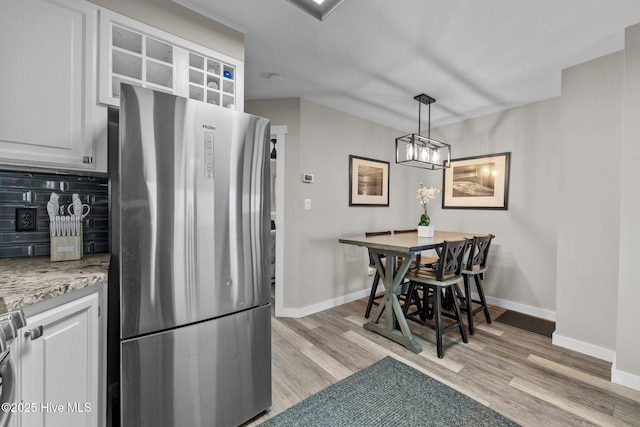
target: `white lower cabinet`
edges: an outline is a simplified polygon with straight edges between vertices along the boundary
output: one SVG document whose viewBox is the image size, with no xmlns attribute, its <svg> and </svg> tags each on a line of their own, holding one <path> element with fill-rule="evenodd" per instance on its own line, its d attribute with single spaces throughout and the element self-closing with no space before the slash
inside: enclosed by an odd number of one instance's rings
<svg viewBox="0 0 640 427">
<path fill-rule="evenodd" d="M 99 362 L 100 334 L 99 311 L 100 302 L 99 293 L 96 292 L 63 304 L 27 318 L 27 326 L 23 328 L 18 342 L 17 375 L 18 380 L 17 401 L 22 404 L 20 412 L 16 414 L 15 426 L 80 427 L 101 425 L 99 402 Z M 42 335 L 38 336 L 38 329 L 42 325 Z"/>
</svg>

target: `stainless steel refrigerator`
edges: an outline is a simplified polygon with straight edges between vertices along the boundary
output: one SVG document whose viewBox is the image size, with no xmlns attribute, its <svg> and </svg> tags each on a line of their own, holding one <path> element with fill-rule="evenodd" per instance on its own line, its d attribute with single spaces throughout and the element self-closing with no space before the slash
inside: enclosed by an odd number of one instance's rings
<svg viewBox="0 0 640 427">
<path fill-rule="evenodd" d="M 112 334 L 116 316 L 119 324 L 118 355 L 112 353 L 109 362 L 112 399 L 119 394 L 119 405 L 112 402 L 112 421 L 119 419 L 123 426 L 238 426 L 271 406 L 271 365 L 269 248 L 270 230 L 269 156 L 269 120 L 198 101 L 123 84 L 119 122 L 119 143 L 111 145 L 112 157 L 118 164 L 111 176 L 112 200 L 112 275 L 118 279 L 117 287 L 110 283 L 110 326 Z M 119 371 L 119 386 L 114 379 L 113 370 Z"/>
</svg>

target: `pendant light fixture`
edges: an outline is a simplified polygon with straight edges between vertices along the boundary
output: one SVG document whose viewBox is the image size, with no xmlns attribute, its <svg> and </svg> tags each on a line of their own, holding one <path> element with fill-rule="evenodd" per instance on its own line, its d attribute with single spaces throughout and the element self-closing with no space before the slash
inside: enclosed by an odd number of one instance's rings
<svg viewBox="0 0 640 427">
<path fill-rule="evenodd" d="M 270 158 L 273 159 L 277 159 L 277 155 L 276 148 L 277 139 L 272 139 L 270 140 L 273 145 L 273 148 L 270 154 Z"/>
<path fill-rule="evenodd" d="M 437 101 L 435 99 L 423 93 L 415 96 L 414 99 L 419 102 L 418 127 L 418 133 L 410 134 L 396 138 L 396 163 L 399 164 L 433 170 L 442 169 L 450 167 L 451 155 L 451 145 L 430 138 L 430 115 L 431 104 Z M 428 131 L 426 137 L 421 135 L 421 108 L 424 103 L 428 106 Z"/>
</svg>

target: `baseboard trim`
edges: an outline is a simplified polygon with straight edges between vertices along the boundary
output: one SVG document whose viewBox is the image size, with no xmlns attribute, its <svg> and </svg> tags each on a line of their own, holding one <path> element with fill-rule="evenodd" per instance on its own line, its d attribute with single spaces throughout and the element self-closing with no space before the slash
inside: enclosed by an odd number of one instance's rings
<svg viewBox="0 0 640 427">
<path fill-rule="evenodd" d="M 370 289 L 366 289 L 351 294 L 298 309 L 283 307 L 275 313 L 279 317 L 287 317 L 298 318 L 313 314 L 322 311 L 369 296 Z M 516 311 L 533 316 L 555 321 L 556 317 L 556 312 L 510 301 L 486 296 L 486 300 L 488 304 L 507 309 Z M 383 284 L 378 287 L 378 292 L 384 292 Z M 479 297 L 476 293 L 472 293 L 473 298 L 478 299 Z"/>
<path fill-rule="evenodd" d="M 277 316 L 282 317 L 300 318 L 348 303 L 363 298 L 368 297 L 370 293 L 370 289 L 367 289 L 340 297 L 297 309 L 284 307 L 278 311 Z M 381 284 L 378 289 L 379 292 L 383 292 L 384 288 Z"/>
<path fill-rule="evenodd" d="M 621 385 L 635 390 L 640 391 L 640 376 L 628 373 L 617 369 L 616 366 L 616 362 L 614 361 L 612 366 L 611 375 L 611 380 L 613 383 Z"/>
<path fill-rule="evenodd" d="M 555 311 L 548 310 L 535 307 L 507 300 L 486 296 L 486 300 L 488 304 L 526 314 L 532 316 L 554 321 L 556 320 L 556 315 Z M 473 299 L 479 299 L 478 294 L 471 292 Z"/>
<path fill-rule="evenodd" d="M 614 362 L 616 354 L 615 351 L 584 342 L 558 334 L 557 332 L 554 332 L 552 339 L 552 344 L 600 359 L 609 362 Z"/>
</svg>

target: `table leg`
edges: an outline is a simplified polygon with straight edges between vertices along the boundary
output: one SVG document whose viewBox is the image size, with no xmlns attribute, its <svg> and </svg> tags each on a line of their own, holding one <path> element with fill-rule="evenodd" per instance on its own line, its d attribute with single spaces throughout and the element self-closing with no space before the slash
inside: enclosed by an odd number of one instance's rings
<svg viewBox="0 0 640 427">
<path fill-rule="evenodd" d="M 402 283 L 407 271 L 415 258 L 416 254 L 412 253 L 403 256 L 403 261 L 397 272 L 395 271 L 396 261 L 396 255 L 392 254 L 385 254 L 387 262 L 387 269 L 383 267 L 378 253 L 372 252 L 375 263 L 385 288 L 385 295 L 372 320 L 362 325 L 365 329 L 375 332 L 388 338 L 404 346 L 414 352 L 419 353 L 422 351 L 422 347 L 412 335 L 401 307 L 396 294 L 396 290 L 400 287 Z M 385 323 L 378 323 L 384 310 L 386 310 Z M 400 331 L 396 327 L 396 323 L 400 327 Z"/>
</svg>

